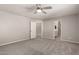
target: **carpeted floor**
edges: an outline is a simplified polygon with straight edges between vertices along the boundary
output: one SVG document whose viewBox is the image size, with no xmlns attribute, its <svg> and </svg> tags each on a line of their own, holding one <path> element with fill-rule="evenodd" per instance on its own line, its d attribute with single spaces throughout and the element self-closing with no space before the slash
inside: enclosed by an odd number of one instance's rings
<svg viewBox="0 0 79 59">
<path fill-rule="evenodd" d="M 9 44 L 10 45 L 1 46 L 0 49 L 0 55 L 74 55 L 79 54 L 79 44 L 75 44 L 61 41 L 54 40 L 44 39 L 34 39 L 32 40 L 27 40 L 15 43 Z"/>
</svg>

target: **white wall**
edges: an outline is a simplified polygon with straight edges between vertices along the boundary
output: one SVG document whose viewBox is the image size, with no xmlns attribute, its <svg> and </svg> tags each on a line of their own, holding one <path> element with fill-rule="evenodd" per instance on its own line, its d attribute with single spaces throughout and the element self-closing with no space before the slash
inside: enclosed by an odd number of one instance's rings
<svg viewBox="0 0 79 59">
<path fill-rule="evenodd" d="M 25 40 L 29 39 L 30 35 L 29 37 L 30 33 L 29 32 L 30 28 L 29 26 L 30 20 L 30 19 L 26 17 L 20 16 L 13 14 L 12 14 L 5 12 L 0 12 L 0 45 L 8 44 L 8 43 L 16 41 Z"/>
<path fill-rule="evenodd" d="M 75 42 L 79 42 L 79 15 L 72 15 L 68 16 L 60 17 L 53 19 L 49 20 L 45 20 L 44 23 L 44 33 L 43 31 L 44 36 L 43 34 L 44 38 L 51 39 L 53 39 L 53 35 L 55 34 L 53 32 L 54 28 L 53 30 L 54 26 L 53 23 L 54 25 L 54 21 L 59 20 L 60 20 L 61 24 L 61 40 L 66 41 Z"/>
<path fill-rule="evenodd" d="M 77 16 L 78 18 L 78 24 L 77 26 L 78 30 L 77 28 L 78 38 L 79 36 L 79 15 Z"/>
<path fill-rule="evenodd" d="M 54 32 L 54 21 L 56 21 L 56 19 L 52 19 L 50 20 L 44 20 L 43 23 L 44 24 L 43 27 L 43 38 L 48 39 L 54 39 L 53 34 L 54 34 L 53 30 Z"/>
<path fill-rule="evenodd" d="M 79 24 L 78 26 L 79 22 L 78 15 L 74 15 L 70 16 L 67 16 L 59 18 L 61 19 L 61 25 L 62 29 L 61 27 L 61 35 L 62 33 L 61 37 L 62 35 L 61 40 L 63 40 L 73 42 L 79 42 Z"/>
</svg>

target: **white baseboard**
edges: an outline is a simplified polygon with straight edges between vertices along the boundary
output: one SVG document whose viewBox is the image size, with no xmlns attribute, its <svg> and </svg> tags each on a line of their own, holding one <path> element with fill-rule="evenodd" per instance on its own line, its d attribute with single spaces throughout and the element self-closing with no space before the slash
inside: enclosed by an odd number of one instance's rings
<svg viewBox="0 0 79 59">
<path fill-rule="evenodd" d="M 21 39 L 23 40 L 19 40 L 7 43 L 1 44 L 0 46 L 2 46 L 14 43 L 19 42 L 26 40 L 30 40 L 28 39 Z"/>
<path fill-rule="evenodd" d="M 63 41 L 71 43 L 74 43 L 79 44 L 79 42 L 72 41 L 66 40 L 60 40 Z"/>
<path fill-rule="evenodd" d="M 19 40 L 7 43 L 3 44 L 0 45 L 1 46 L 2 46 L 14 43 L 19 42 L 26 40 L 30 40 L 28 39 L 21 39 L 23 40 Z M 79 44 L 79 42 L 72 41 L 66 40 L 62 40 L 60 41 L 65 41 L 66 42 Z M 50 39 L 48 38 L 41 38 L 44 39 Z M 52 39 L 50 40 L 54 40 L 56 39 Z"/>
</svg>

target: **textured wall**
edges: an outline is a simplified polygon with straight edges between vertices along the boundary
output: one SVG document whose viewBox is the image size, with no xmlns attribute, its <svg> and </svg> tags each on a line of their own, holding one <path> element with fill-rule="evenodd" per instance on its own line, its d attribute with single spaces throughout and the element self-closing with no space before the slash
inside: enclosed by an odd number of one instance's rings
<svg viewBox="0 0 79 59">
<path fill-rule="evenodd" d="M 20 16 L 13 14 L 12 14 L 5 12 L 0 12 L 0 45 L 6 44 L 11 42 L 18 41 L 26 39 L 26 40 L 29 39 L 29 33 L 30 35 L 29 30 L 29 25 L 30 19 L 26 17 Z"/>
</svg>

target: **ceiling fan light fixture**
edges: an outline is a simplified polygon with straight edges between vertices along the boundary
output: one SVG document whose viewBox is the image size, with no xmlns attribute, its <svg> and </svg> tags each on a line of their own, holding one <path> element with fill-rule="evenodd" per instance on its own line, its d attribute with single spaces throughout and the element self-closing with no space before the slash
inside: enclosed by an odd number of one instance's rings
<svg viewBox="0 0 79 59">
<path fill-rule="evenodd" d="M 41 4 L 36 4 L 36 9 L 34 13 L 34 14 L 38 13 L 42 13 L 47 14 L 44 10 L 45 9 L 51 9 L 53 7 L 49 6 L 45 7 L 41 7 Z"/>
<path fill-rule="evenodd" d="M 41 9 L 37 9 L 38 14 L 39 13 L 43 11 Z"/>
</svg>

